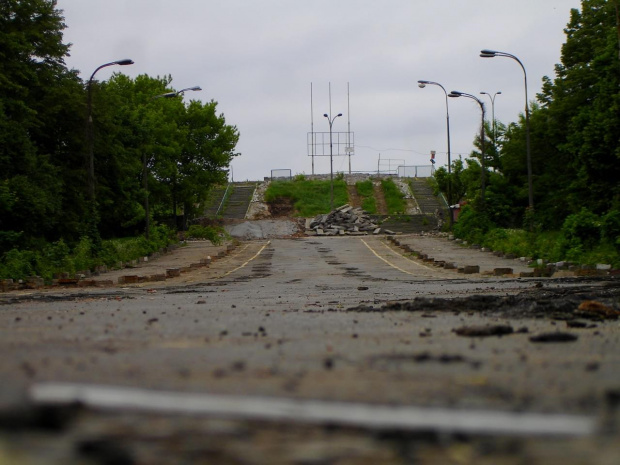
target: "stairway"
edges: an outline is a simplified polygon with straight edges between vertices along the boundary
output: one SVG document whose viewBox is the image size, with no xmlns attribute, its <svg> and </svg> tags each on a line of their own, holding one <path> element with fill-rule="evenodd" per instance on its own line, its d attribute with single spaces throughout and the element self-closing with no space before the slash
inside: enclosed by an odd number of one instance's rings
<svg viewBox="0 0 620 465">
<path fill-rule="evenodd" d="M 257 184 L 237 183 L 231 184 L 231 190 L 228 198 L 225 202 L 224 211 L 219 213 L 226 219 L 244 219 L 253 196 Z"/>
<path fill-rule="evenodd" d="M 433 190 L 429 185 L 426 178 L 411 178 L 411 191 L 420 209 L 421 214 L 407 215 L 373 215 L 373 218 L 377 220 L 380 224 L 382 229 L 405 234 L 435 231 L 438 229 L 438 219 L 436 215 L 437 210 L 441 211 L 445 218 L 447 214 L 447 208 L 442 199 L 434 195 Z"/>
<path fill-rule="evenodd" d="M 443 211 L 445 217 L 447 217 L 447 206 L 436 196 L 435 196 L 432 189 L 427 182 L 426 178 L 411 178 L 411 190 L 423 214 L 434 215 L 438 209 Z"/>
<path fill-rule="evenodd" d="M 204 216 L 209 218 L 213 218 L 218 215 L 218 211 L 226 194 L 227 185 L 221 185 L 213 188 L 209 193 L 204 212 Z"/>
</svg>

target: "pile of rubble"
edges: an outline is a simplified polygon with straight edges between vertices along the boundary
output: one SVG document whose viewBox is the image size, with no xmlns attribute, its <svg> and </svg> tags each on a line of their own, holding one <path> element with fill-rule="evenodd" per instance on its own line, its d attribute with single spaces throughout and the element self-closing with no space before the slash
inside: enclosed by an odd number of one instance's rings
<svg viewBox="0 0 620 465">
<path fill-rule="evenodd" d="M 344 235 L 359 235 L 378 234 L 382 233 L 389 234 L 394 234 L 394 232 L 380 228 L 377 224 L 373 222 L 369 215 L 360 208 L 355 208 L 346 204 L 327 214 L 319 214 L 307 224 L 306 231 L 307 235 L 327 236 Z"/>
</svg>

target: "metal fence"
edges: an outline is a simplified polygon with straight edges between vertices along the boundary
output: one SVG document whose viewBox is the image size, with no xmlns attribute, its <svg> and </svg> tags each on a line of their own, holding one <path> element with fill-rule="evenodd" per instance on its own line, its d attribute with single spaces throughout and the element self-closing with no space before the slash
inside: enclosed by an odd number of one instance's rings
<svg viewBox="0 0 620 465">
<path fill-rule="evenodd" d="M 397 173 L 399 177 L 430 177 L 434 175 L 434 165 L 400 165 L 397 169 Z"/>
<path fill-rule="evenodd" d="M 288 181 L 292 180 L 292 170 L 290 169 L 272 169 L 271 172 L 271 179 L 272 181 L 276 180 L 281 181 Z"/>
</svg>

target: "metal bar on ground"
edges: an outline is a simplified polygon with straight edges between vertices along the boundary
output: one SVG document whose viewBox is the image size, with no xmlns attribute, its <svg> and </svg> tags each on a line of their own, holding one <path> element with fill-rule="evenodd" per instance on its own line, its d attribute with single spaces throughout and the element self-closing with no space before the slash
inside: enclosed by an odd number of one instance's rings
<svg viewBox="0 0 620 465">
<path fill-rule="evenodd" d="M 300 423 L 340 425 L 382 430 L 431 431 L 441 432 L 498 435 L 514 435 L 581 436 L 594 434 L 596 430 L 596 418 L 588 416 L 500 411 L 466 410 L 321 401 L 296 399 L 202 394 L 198 393 L 153 391 L 143 389 L 109 386 L 62 383 L 44 383 L 33 385 L 30 390 L 30 397 L 35 403 L 58 405 L 78 403 L 93 409 L 126 410 L 173 414 L 210 415 L 243 420 L 286 421 Z"/>
</svg>

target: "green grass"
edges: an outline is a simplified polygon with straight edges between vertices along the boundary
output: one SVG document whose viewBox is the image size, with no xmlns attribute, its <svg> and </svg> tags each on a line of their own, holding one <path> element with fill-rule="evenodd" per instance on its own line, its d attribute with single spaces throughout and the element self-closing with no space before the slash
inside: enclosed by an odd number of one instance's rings
<svg viewBox="0 0 620 465">
<path fill-rule="evenodd" d="M 386 178 L 381 181 L 383 191 L 388 212 L 388 214 L 392 214 L 403 213 L 406 211 L 406 201 L 403 194 L 398 187 L 391 178 Z"/>
<path fill-rule="evenodd" d="M 361 206 L 363 210 L 371 214 L 376 214 L 377 210 L 376 203 L 374 196 L 374 191 L 373 184 L 372 180 L 368 180 L 357 182 L 355 185 L 357 192 L 361 199 Z"/>
<path fill-rule="evenodd" d="M 303 217 L 312 217 L 318 214 L 328 213 L 330 210 L 330 196 L 331 184 L 329 180 L 325 181 L 313 181 L 297 178 L 292 181 L 273 181 L 266 190 L 265 197 L 265 202 L 273 202 L 280 198 L 287 198 L 292 199 L 296 215 Z M 345 181 L 340 179 L 335 179 L 333 183 L 334 200 L 333 204 L 335 208 L 348 203 L 348 195 Z"/>
</svg>

